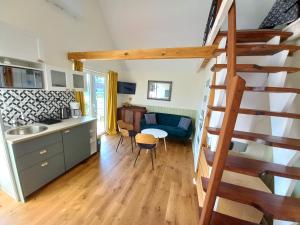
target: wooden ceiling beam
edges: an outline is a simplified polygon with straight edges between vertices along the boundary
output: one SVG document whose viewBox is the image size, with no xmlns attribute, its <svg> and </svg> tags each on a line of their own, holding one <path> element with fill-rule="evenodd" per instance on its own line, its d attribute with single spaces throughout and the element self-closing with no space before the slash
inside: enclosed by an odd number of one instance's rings
<svg viewBox="0 0 300 225">
<path fill-rule="evenodd" d="M 125 50 L 98 51 L 84 52 L 68 52 L 68 60 L 133 60 L 156 59 L 176 59 L 199 58 L 212 58 L 215 56 L 215 52 L 218 46 L 211 45 L 213 46 L 195 47 L 190 47 L 168 48 L 147 49 Z"/>
</svg>

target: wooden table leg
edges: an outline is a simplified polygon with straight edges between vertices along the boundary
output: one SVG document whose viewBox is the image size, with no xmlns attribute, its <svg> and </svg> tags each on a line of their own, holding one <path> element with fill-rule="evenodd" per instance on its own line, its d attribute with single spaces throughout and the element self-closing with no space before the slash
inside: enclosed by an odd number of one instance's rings
<svg viewBox="0 0 300 225">
<path fill-rule="evenodd" d="M 167 151 L 166 139 L 164 138 L 163 137 L 164 141 L 165 151 Z"/>
</svg>

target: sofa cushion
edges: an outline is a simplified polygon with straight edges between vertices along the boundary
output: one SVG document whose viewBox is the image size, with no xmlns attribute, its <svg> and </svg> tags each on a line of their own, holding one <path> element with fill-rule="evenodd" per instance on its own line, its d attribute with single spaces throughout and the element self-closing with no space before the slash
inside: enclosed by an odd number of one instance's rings
<svg viewBox="0 0 300 225">
<path fill-rule="evenodd" d="M 178 124 L 180 120 L 181 116 L 171 114 L 159 113 L 158 113 L 156 114 L 157 118 L 157 122 L 158 124 L 170 126 L 177 127 Z"/>
<path fill-rule="evenodd" d="M 157 124 L 156 118 L 156 114 L 154 113 L 150 113 L 152 114 L 145 114 L 146 125 L 147 124 Z"/>
<path fill-rule="evenodd" d="M 142 126 L 141 127 L 142 131 L 144 129 L 154 128 L 152 129 L 159 129 L 158 126 L 160 125 L 154 124 L 146 124 Z"/>
<path fill-rule="evenodd" d="M 174 136 L 183 137 L 187 135 L 187 131 L 181 128 L 177 127 L 168 126 L 164 125 L 159 125 L 155 128 L 160 129 L 165 131 L 169 134 L 167 135 Z"/>
<path fill-rule="evenodd" d="M 190 118 L 182 117 L 181 118 L 178 124 L 178 127 L 184 129 L 184 130 L 188 130 L 189 127 L 191 123 L 191 119 Z"/>
</svg>

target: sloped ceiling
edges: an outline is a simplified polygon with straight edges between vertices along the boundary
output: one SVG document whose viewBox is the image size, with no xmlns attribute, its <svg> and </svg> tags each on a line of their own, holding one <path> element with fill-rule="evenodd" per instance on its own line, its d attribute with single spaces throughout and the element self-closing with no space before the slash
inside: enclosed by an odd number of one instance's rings
<svg viewBox="0 0 300 225">
<path fill-rule="evenodd" d="M 81 17 L 82 15 L 82 8 L 84 4 L 83 5 L 83 0 L 45 0 L 48 2 L 64 11 L 70 15 L 74 17 Z"/>
<path fill-rule="evenodd" d="M 120 48 L 141 48 L 164 47 L 186 46 L 199 45 L 202 40 L 202 32 L 205 26 L 211 0 L 125 0 L 99 0 L 100 6 L 106 22 L 117 47 Z"/>
<path fill-rule="evenodd" d="M 212 0 L 125 0 L 99 0 L 100 8 L 105 20 L 116 48 L 121 49 L 156 48 L 164 47 L 199 46 L 202 42 L 203 35 L 210 6 Z M 195 64 L 199 60 L 187 60 L 178 64 L 176 60 L 148 60 L 146 61 L 125 61 L 129 72 L 136 71 L 142 72 L 145 70 L 160 70 L 161 72 L 179 69 L 188 62 Z M 193 69 L 194 71 L 196 66 L 184 66 Z"/>
<path fill-rule="evenodd" d="M 211 1 L 212 0 L 98 0 L 101 12 L 103 16 L 113 41 L 116 49 L 130 49 L 149 48 L 170 47 L 201 46 Z M 275 0 L 252 0 L 250 1 L 242 0 L 237 1 L 238 8 L 238 28 L 256 28 L 270 9 Z M 127 61 L 125 62 L 130 72 L 136 70 L 141 71 L 156 68 L 162 71 L 191 68 L 194 70 L 198 60 L 187 60 L 183 61 L 173 60 L 156 60 L 151 62 L 147 61 Z"/>
</svg>

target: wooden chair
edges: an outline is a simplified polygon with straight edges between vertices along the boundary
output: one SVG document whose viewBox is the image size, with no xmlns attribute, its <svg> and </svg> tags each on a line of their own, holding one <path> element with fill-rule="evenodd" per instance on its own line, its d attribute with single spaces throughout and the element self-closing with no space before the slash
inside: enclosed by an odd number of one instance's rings
<svg viewBox="0 0 300 225">
<path fill-rule="evenodd" d="M 154 169 L 153 154 L 155 154 L 155 159 L 156 157 L 156 149 L 158 141 L 159 140 L 152 135 L 148 134 L 144 134 L 138 133 L 135 138 L 136 142 L 137 143 L 139 147 L 139 151 L 137 155 L 135 160 L 134 165 L 134 167 L 142 149 L 145 149 L 150 151 L 150 153 L 152 164 L 152 169 Z"/>
<path fill-rule="evenodd" d="M 135 141 L 134 136 L 135 138 L 136 133 L 133 129 L 133 125 L 123 122 L 125 121 L 119 120 L 118 122 L 117 120 L 118 129 L 120 133 L 121 136 L 117 146 L 116 151 L 117 152 L 119 145 L 124 142 L 123 141 L 124 137 L 130 137 L 131 141 L 131 148 L 133 153 L 133 141 Z"/>
</svg>

